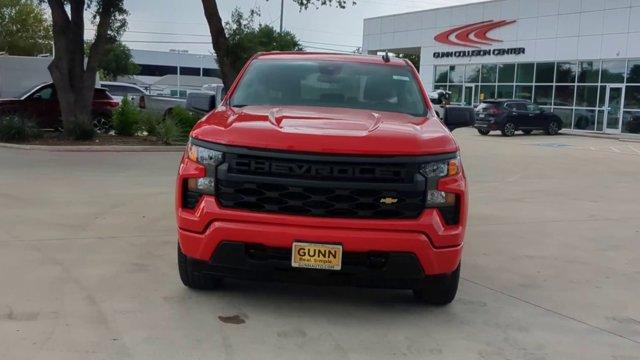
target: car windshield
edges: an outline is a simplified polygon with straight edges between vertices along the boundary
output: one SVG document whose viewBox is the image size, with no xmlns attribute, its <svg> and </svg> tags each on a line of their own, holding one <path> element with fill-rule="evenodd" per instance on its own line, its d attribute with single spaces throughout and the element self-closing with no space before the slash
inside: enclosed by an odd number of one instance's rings
<svg viewBox="0 0 640 360">
<path fill-rule="evenodd" d="M 36 89 L 42 87 L 43 85 L 44 84 L 39 84 L 39 85 L 31 87 L 19 94 L 16 98 L 21 99 L 23 99 L 32 92 Z"/>
<path fill-rule="evenodd" d="M 307 60 L 254 60 L 242 78 L 230 101 L 231 106 L 265 105 L 274 106 L 311 106 L 351 108 L 404 113 L 416 116 L 425 116 L 427 112 L 425 104 L 415 78 L 407 67 L 346 62 Z"/>
</svg>

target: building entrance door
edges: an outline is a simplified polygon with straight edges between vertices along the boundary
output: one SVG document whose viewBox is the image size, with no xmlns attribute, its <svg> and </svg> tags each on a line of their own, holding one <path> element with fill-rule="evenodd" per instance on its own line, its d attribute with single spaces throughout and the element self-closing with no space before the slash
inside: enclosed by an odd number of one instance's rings
<svg viewBox="0 0 640 360">
<path fill-rule="evenodd" d="M 475 85 L 465 85 L 464 88 L 462 101 L 464 106 L 471 106 L 474 104 L 475 94 Z"/>
<path fill-rule="evenodd" d="M 622 108 L 623 92 L 623 87 L 619 85 L 608 85 L 606 90 L 604 120 L 604 131 L 608 133 L 621 133 Z"/>
</svg>

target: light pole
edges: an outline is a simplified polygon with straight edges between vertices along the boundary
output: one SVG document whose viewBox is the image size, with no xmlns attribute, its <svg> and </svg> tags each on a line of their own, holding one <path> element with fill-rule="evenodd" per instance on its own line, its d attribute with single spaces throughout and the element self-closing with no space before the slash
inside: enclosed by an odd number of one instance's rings
<svg viewBox="0 0 640 360">
<path fill-rule="evenodd" d="M 180 58 L 180 54 L 184 54 L 188 53 L 188 50 L 184 49 L 170 49 L 170 52 L 176 53 L 177 76 L 177 89 L 178 97 L 180 97 L 181 84 L 180 83 L 180 61 L 179 63 Z"/>
<path fill-rule="evenodd" d="M 280 23 L 279 30 L 281 34 L 283 30 L 283 20 L 284 4 L 284 0 L 281 0 L 280 15 Z"/>
<path fill-rule="evenodd" d="M 203 65 L 204 55 L 198 55 L 198 57 L 200 60 L 200 77 L 203 77 Z"/>
</svg>

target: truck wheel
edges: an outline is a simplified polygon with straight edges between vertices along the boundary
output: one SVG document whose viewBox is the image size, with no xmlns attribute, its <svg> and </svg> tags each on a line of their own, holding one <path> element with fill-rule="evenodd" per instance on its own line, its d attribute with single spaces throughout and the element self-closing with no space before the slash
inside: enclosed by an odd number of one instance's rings
<svg viewBox="0 0 640 360">
<path fill-rule="evenodd" d="M 490 130 L 486 129 L 477 129 L 478 133 L 481 135 L 488 135 L 490 132 Z"/>
<path fill-rule="evenodd" d="M 522 130 L 522 131 L 525 135 L 529 135 L 531 134 L 533 130 Z"/>
<path fill-rule="evenodd" d="M 112 123 L 110 118 L 102 114 L 95 114 L 94 116 L 93 114 L 92 125 L 96 132 L 103 134 L 108 134 L 113 128 Z"/>
<path fill-rule="evenodd" d="M 560 130 L 560 126 L 558 122 L 559 121 L 551 121 L 545 130 L 545 133 L 548 135 L 556 135 L 558 134 Z"/>
<path fill-rule="evenodd" d="M 431 305 L 446 305 L 452 302 L 456 296 L 460 274 L 460 265 L 452 273 L 432 276 L 427 276 L 419 287 L 413 290 L 415 297 L 419 300 Z"/>
<path fill-rule="evenodd" d="M 217 288 L 220 286 L 222 279 L 220 278 L 198 272 L 193 268 L 193 264 L 189 258 L 182 252 L 178 244 L 177 250 L 178 256 L 178 266 L 180 278 L 183 284 L 187 287 L 200 290 L 208 290 Z"/>
<path fill-rule="evenodd" d="M 516 127 L 514 123 L 512 122 L 506 122 L 504 125 L 502 131 L 501 129 L 502 135 L 509 137 L 515 135 L 516 129 Z"/>
</svg>

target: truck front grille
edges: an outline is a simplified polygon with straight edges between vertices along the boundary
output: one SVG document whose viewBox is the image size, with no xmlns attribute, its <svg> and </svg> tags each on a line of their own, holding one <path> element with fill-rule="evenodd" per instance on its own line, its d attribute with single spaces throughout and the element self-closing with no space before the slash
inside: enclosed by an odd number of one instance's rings
<svg viewBox="0 0 640 360">
<path fill-rule="evenodd" d="M 385 158 L 299 154 L 224 147 L 225 162 L 217 167 L 216 197 L 223 208 L 248 210 L 259 212 L 309 216 L 345 218 L 403 219 L 417 218 L 424 210 L 426 179 L 418 173 L 420 161 L 413 157 L 393 157 Z"/>
<path fill-rule="evenodd" d="M 408 191 L 398 191 L 372 188 L 366 189 L 348 188 L 349 183 L 344 183 L 342 187 L 324 186 L 301 186 L 263 182 L 252 182 L 219 180 L 217 188 L 217 197 L 223 207 L 265 212 L 328 217 L 392 219 L 405 219 L 418 217 L 424 208 L 424 192 Z"/>
</svg>

